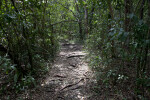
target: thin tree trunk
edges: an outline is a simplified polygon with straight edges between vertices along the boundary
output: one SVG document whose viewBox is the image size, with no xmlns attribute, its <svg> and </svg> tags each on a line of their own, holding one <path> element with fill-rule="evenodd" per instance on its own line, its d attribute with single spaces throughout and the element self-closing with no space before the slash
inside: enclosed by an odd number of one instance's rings
<svg viewBox="0 0 150 100">
<path fill-rule="evenodd" d="M 128 32 L 130 31 L 130 24 L 129 26 L 130 22 L 130 19 L 128 17 L 131 12 L 131 2 L 133 1 L 129 0 L 125 0 L 125 31 Z"/>
<path fill-rule="evenodd" d="M 92 9 L 90 13 L 91 14 L 89 22 L 89 32 L 93 31 L 92 30 L 92 24 L 93 16 L 95 9 L 95 2 L 93 2 Z"/>
<path fill-rule="evenodd" d="M 144 8 L 145 0 L 143 0 L 140 8 L 140 19 L 143 19 Z"/>
<path fill-rule="evenodd" d="M 82 24 L 82 20 L 78 20 L 80 21 L 78 22 L 79 28 L 80 38 L 82 41 L 84 36 L 83 35 Z"/>
<path fill-rule="evenodd" d="M 27 50 L 29 59 L 30 67 L 31 65 L 31 70 L 33 70 L 33 56 L 31 50 L 30 42 L 29 37 L 27 34 L 28 34 L 28 30 L 26 29 L 25 28 L 23 24 L 23 31 L 22 29 L 23 33 L 23 34 L 25 38 L 25 45 L 27 46 Z M 25 10 L 25 5 L 23 0 L 23 10 Z M 24 19 L 26 23 L 26 16 L 25 15 Z M 26 15 L 25 13 L 23 14 Z"/>
<path fill-rule="evenodd" d="M 108 0 L 107 1 L 109 12 L 109 16 L 108 14 L 109 19 L 114 20 L 114 15 L 113 8 L 111 4 L 111 2 L 112 1 Z M 111 48 L 112 58 L 115 58 L 115 51 L 114 44 L 114 40 L 112 40 L 111 43 L 112 47 Z M 111 29 L 113 25 L 111 25 L 110 22 L 108 26 L 109 30 Z"/>
<path fill-rule="evenodd" d="M 111 19 L 114 19 L 114 12 L 112 7 L 111 2 L 110 0 L 107 0 L 108 8 L 109 8 L 109 12 L 111 16 Z"/>
<path fill-rule="evenodd" d="M 79 18 L 78 23 L 79 29 L 80 39 L 83 40 L 83 36 L 84 38 L 83 33 L 82 20 L 81 13 L 79 9 L 79 7 L 76 0 L 75 0 L 76 8 L 79 15 Z"/>
<path fill-rule="evenodd" d="M 84 12 L 85 22 L 84 21 L 85 28 L 84 26 L 85 30 L 85 34 L 88 35 L 89 34 L 88 29 L 88 9 L 87 4 L 85 4 L 84 8 Z M 84 1 L 86 2 L 86 0 Z"/>
</svg>

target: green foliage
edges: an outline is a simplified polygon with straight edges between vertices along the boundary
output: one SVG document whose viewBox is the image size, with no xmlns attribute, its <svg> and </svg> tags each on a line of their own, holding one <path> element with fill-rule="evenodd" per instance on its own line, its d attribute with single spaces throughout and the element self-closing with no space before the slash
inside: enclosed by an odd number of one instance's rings
<svg viewBox="0 0 150 100">
<path fill-rule="evenodd" d="M 45 1 L 41 2 L 40 0 L 27 0 L 23 1 L 19 0 L 20 1 L 8 0 L 2 0 L 0 3 L 0 9 L 1 7 L 0 14 L 0 47 L 1 57 L 0 59 L 0 67 L 2 72 L 2 76 L 7 76 L 8 80 L 6 82 L 7 84 L 11 83 L 13 88 L 18 92 L 21 90 L 24 90 L 28 88 L 28 87 L 35 86 L 35 82 L 36 82 L 34 78 L 39 71 L 42 71 L 47 69 L 46 61 L 47 62 L 49 63 L 54 60 L 56 54 L 59 49 L 58 41 L 57 39 L 57 35 L 54 30 L 54 26 L 51 24 L 56 23 L 52 20 L 58 19 L 49 12 L 53 11 L 52 7 L 53 8 L 55 8 L 55 5 L 52 5 L 50 1 Z M 7 53 L 7 57 L 2 57 L 1 56 L 6 55 Z M 4 88 L 7 88 L 7 85 L 5 85 Z M 50 5 L 52 6 L 47 6 Z"/>
<path fill-rule="evenodd" d="M 148 55 L 149 53 L 150 42 L 149 29 L 149 24 L 146 19 L 139 19 L 137 15 L 131 13 L 130 15 L 125 18 L 121 17 L 121 12 L 123 8 L 122 1 L 120 2 L 116 1 L 112 1 L 112 2 L 113 3 L 108 5 L 106 1 L 101 1 L 99 5 L 98 5 L 100 8 L 104 6 L 108 7 L 106 8 L 102 8 L 99 12 L 104 14 L 95 13 L 99 16 L 100 20 L 100 22 L 97 18 L 94 23 L 92 24 L 96 26 L 92 29 L 92 34 L 89 35 L 89 37 L 86 42 L 86 49 L 88 50 L 89 54 L 89 60 L 91 68 L 96 71 L 96 74 L 97 80 L 101 81 L 107 86 L 111 85 L 113 86 L 117 86 L 120 84 L 126 84 L 126 82 L 131 81 L 128 79 L 135 79 L 130 83 L 134 85 L 136 81 L 136 88 L 138 92 L 139 93 L 135 92 L 137 94 L 143 95 L 142 94 L 146 93 L 148 86 L 147 88 L 149 77 L 148 60 L 150 56 Z M 127 18 L 128 20 L 129 25 L 128 27 L 129 31 L 125 31 L 127 30 L 123 27 L 126 27 L 124 22 Z M 115 14 L 114 18 L 109 17 L 109 10 L 111 10 L 112 8 L 114 11 L 113 14 Z M 105 13 L 104 9 L 107 9 L 106 13 Z M 116 9 L 113 9 L 113 6 L 115 8 L 116 6 Z M 119 17 L 118 15 L 118 11 L 120 15 Z"/>
<path fill-rule="evenodd" d="M 6 91 L 8 89 L 15 89 L 17 93 L 18 91 L 19 93 L 19 91 L 27 89 L 29 87 L 34 86 L 32 85 L 36 86 L 35 80 L 34 80 L 33 76 L 29 75 L 24 76 L 20 75 L 23 73 L 21 73 L 17 70 L 16 65 L 14 65 L 12 64 L 10 58 L 9 60 L 8 56 L 3 56 L 5 57 L 0 56 L 0 66 L 1 64 L 0 69 L 1 75 L 6 75 L 2 77 L 0 81 L 5 82 L 4 86 L 3 83 L 0 89 L 0 94 L 4 93 L 4 91 Z M 10 84 L 12 85 L 7 85 Z"/>
<path fill-rule="evenodd" d="M 36 84 L 35 79 L 34 80 L 33 76 L 29 75 L 26 76 L 21 78 L 20 82 L 17 82 L 15 83 L 13 88 L 16 90 L 16 93 L 21 91 L 25 91 L 23 90 L 30 88 L 34 86 L 35 88 Z M 15 75 L 16 75 L 16 74 L 15 73 Z M 15 78 L 15 77 L 14 76 L 14 78 Z"/>
</svg>

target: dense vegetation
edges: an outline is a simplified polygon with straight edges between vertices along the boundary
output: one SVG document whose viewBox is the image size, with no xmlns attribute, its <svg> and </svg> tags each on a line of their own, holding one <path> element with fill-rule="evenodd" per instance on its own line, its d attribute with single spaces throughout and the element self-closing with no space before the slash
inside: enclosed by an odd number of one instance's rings
<svg viewBox="0 0 150 100">
<path fill-rule="evenodd" d="M 89 53 L 88 57 L 89 64 L 94 71 L 98 82 L 98 85 L 96 89 L 103 86 L 107 93 L 111 88 L 111 91 L 124 97 L 125 98 L 129 96 L 134 98 L 145 99 L 150 97 L 150 50 L 150 0 L 1 0 L 0 3 L 0 75 L 1 73 L 0 80 L 0 89 L 2 94 L 7 89 L 15 90 L 18 92 L 34 85 L 36 85 L 35 78 L 37 77 L 36 74 L 45 70 L 54 59 L 57 52 L 59 48 L 59 42 L 63 40 L 79 41 L 84 43 L 86 49 Z M 101 90 L 95 91 L 97 92 Z"/>
<path fill-rule="evenodd" d="M 91 64 L 96 71 L 97 77 L 100 82 L 99 84 L 103 82 L 107 87 L 108 89 L 112 88 L 120 94 L 124 95 L 123 91 L 130 91 L 129 94 L 125 94 L 127 97 L 133 95 L 137 95 L 140 99 L 144 99 L 141 97 L 145 97 L 149 95 L 148 91 L 149 91 L 150 80 L 149 75 L 150 57 L 149 53 L 150 53 L 149 49 L 150 43 L 150 5 L 150 1 L 148 0 L 115 0 L 113 1 L 109 0 L 106 0 L 102 1 L 98 1 L 97 6 L 99 10 L 95 11 L 95 16 L 93 20 L 95 23 L 93 26 L 92 31 L 87 40 L 87 49 L 89 50 L 91 59 L 90 58 Z"/>
<path fill-rule="evenodd" d="M 28 1 L 28 0 L 17 1 L 11 0 L 3 0 L 1 1 L 0 2 L 0 36 L 1 42 L 0 46 L 1 56 L 0 62 L 1 72 L 7 76 L 7 77 L 2 78 L 5 80 L 10 77 L 1 88 L 2 92 L 6 89 L 8 82 L 13 82 L 14 85 L 12 87 L 17 89 L 18 90 L 26 88 L 29 84 L 34 83 L 34 78 L 32 75 L 38 70 L 42 68 L 40 67 L 46 66 L 46 62 L 51 61 L 52 61 L 54 57 L 58 47 L 58 43 L 57 43 L 55 34 L 53 29 L 53 25 L 52 24 L 55 19 L 55 17 L 51 15 L 51 5 L 48 5 L 47 1 L 41 1 L 37 2 L 33 0 Z"/>
</svg>

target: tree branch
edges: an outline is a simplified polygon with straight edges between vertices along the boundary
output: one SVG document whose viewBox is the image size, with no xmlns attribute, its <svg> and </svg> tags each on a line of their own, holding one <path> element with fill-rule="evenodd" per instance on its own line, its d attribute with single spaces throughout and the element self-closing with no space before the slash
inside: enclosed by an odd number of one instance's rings
<svg viewBox="0 0 150 100">
<path fill-rule="evenodd" d="M 70 11 L 77 20 L 79 20 L 77 16 L 72 10 L 60 3 L 56 1 L 55 2 L 65 8 Z"/>
</svg>

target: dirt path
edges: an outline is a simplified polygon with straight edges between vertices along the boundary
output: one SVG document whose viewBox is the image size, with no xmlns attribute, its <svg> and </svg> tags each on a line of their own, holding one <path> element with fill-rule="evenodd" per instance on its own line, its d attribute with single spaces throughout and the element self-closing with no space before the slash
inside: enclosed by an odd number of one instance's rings
<svg viewBox="0 0 150 100">
<path fill-rule="evenodd" d="M 39 89 L 34 95 L 32 94 L 30 94 L 32 99 L 35 100 L 94 100 L 89 98 L 92 96 L 92 93 L 90 89 L 91 84 L 95 81 L 92 79 L 93 75 L 84 59 L 84 58 L 86 54 L 82 51 L 82 47 L 81 45 L 73 44 L 62 43 L 61 46 L 61 51 L 58 55 L 51 69 L 50 70 L 49 75 L 43 80 Z"/>
</svg>

